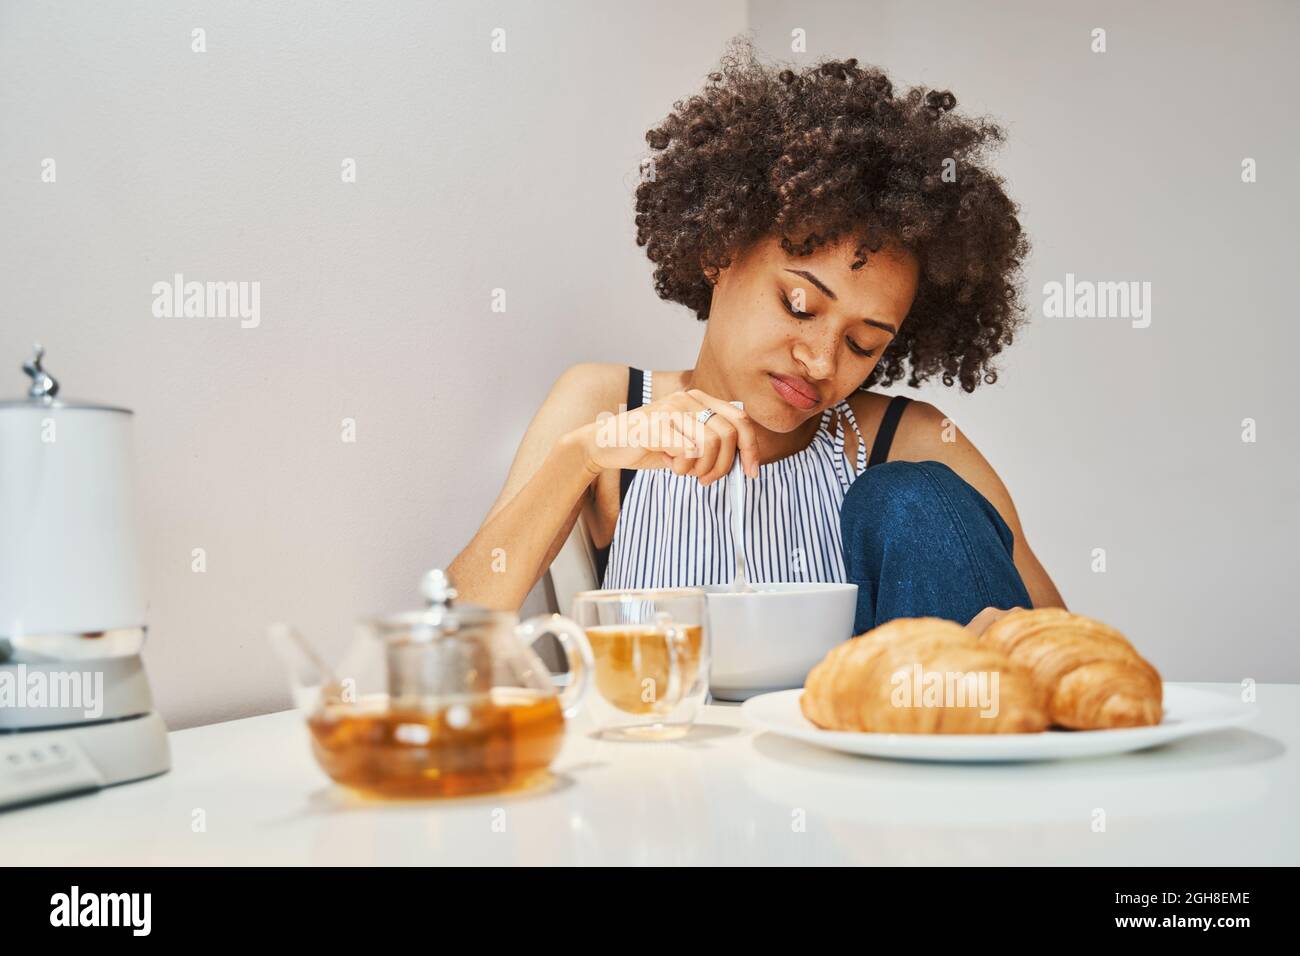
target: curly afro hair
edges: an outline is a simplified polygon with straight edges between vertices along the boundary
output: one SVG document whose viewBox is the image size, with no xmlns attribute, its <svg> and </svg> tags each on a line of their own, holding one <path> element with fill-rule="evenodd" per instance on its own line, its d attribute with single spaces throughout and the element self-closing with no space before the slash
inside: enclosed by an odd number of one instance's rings
<svg viewBox="0 0 1300 956">
<path fill-rule="evenodd" d="M 797 71 L 760 65 L 748 40 L 733 41 L 701 94 L 676 102 L 669 116 L 645 134 L 651 153 L 636 191 L 637 242 L 655 264 L 654 283 L 659 297 L 682 304 L 707 321 L 717 272 L 731 264 L 731 254 L 775 234 L 787 254 L 803 256 L 841 237 L 856 239 L 854 270 L 887 241 L 911 251 L 921 264 L 919 287 L 907 321 L 861 388 L 891 384 L 905 376 L 912 387 L 938 374 L 947 387 L 958 381 L 967 393 L 997 378 L 990 361 L 1011 341 L 1024 311 L 1019 297 L 1020 269 L 1029 247 L 1001 179 L 981 163 L 986 149 L 1003 141 L 1002 129 L 987 119 L 956 116 L 953 93 L 912 88 L 897 97 L 885 72 L 847 60 L 827 60 Z"/>
</svg>

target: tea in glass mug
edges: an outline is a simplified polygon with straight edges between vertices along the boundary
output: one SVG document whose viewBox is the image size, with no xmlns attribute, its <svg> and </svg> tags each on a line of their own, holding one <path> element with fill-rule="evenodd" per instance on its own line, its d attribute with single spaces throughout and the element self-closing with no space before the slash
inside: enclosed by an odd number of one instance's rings
<svg viewBox="0 0 1300 956">
<path fill-rule="evenodd" d="M 574 597 L 572 619 L 584 630 L 592 650 L 593 668 L 587 710 L 601 736 L 624 739 L 666 740 L 687 734 L 707 694 L 710 656 L 705 592 L 699 588 L 600 590 L 583 592 Z"/>
</svg>

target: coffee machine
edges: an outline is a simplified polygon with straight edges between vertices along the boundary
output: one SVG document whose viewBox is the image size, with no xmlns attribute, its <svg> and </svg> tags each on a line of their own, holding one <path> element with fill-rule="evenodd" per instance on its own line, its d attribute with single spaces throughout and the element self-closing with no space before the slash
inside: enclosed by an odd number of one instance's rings
<svg viewBox="0 0 1300 956">
<path fill-rule="evenodd" d="M 131 410 L 111 405 L 59 398 L 59 384 L 43 367 L 44 350 L 37 344 L 32 358 L 21 367 L 30 380 L 26 398 L 0 402 L 0 810 L 162 774 L 171 767 L 166 726 L 154 709 L 141 655 L 146 632 L 145 604 L 137 546 Z"/>
</svg>

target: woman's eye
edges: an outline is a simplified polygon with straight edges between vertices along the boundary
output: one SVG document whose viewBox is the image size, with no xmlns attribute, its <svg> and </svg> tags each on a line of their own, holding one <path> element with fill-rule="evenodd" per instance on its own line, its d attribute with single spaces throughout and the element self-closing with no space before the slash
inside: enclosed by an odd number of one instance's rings
<svg viewBox="0 0 1300 956">
<path fill-rule="evenodd" d="M 783 290 L 781 296 L 782 303 L 788 312 L 794 317 L 802 319 L 810 319 L 815 316 L 811 313 L 795 310 Z"/>
<path fill-rule="evenodd" d="M 812 319 L 816 316 L 811 313 L 799 311 L 794 308 L 783 291 L 780 296 L 785 309 L 793 316 L 802 320 Z M 856 354 L 863 357 L 871 357 L 875 351 L 874 349 L 863 349 L 850 339 L 848 343 L 850 350 Z"/>
</svg>

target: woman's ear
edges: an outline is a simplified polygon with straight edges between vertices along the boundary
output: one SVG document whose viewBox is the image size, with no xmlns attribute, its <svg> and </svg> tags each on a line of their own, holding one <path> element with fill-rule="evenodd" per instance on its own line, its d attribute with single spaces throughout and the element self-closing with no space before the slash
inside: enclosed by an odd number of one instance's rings
<svg viewBox="0 0 1300 956">
<path fill-rule="evenodd" d="M 719 281 L 721 273 L 723 269 L 729 267 L 731 263 L 723 267 L 713 266 L 708 266 L 701 264 L 701 270 L 705 281 L 712 287 L 716 287 Z"/>
<path fill-rule="evenodd" d="M 699 264 L 705 282 L 712 287 L 717 287 L 722 271 L 734 267 L 740 257 L 740 252 L 735 247 L 721 258 L 721 265 L 709 265 L 704 262 L 702 255 Z"/>
<path fill-rule="evenodd" d="M 712 287 L 717 285 L 718 271 L 715 267 L 706 266 L 701 258 L 699 265 L 705 282 Z"/>
</svg>

